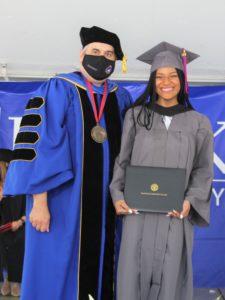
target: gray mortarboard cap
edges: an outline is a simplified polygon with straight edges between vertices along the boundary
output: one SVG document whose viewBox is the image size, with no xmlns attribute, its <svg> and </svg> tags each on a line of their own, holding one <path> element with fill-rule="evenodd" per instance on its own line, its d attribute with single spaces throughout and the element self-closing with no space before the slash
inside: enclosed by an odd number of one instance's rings
<svg viewBox="0 0 225 300">
<path fill-rule="evenodd" d="M 183 71 L 184 71 L 183 61 L 182 60 L 182 56 L 183 48 L 178 47 L 174 45 L 168 43 L 164 41 L 154 47 L 136 58 L 139 60 L 148 64 L 152 65 L 151 69 L 151 73 L 156 70 L 160 68 L 169 67 L 177 68 Z M 199 57 L 199 55 L 192 52 L 186 50 L 187 62 L 188 63 Z"/>
</svg>

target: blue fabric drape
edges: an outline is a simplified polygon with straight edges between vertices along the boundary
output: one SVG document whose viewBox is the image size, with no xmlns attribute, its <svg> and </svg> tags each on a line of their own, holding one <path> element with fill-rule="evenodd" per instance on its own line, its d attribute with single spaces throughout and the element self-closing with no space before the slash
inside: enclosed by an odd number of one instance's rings
<svg viewBox="0 0 225 300">
<path fill-rule="evenodd" d="M 197 287 L 225 287 L 225 191 L 225 86 L 205 86 L 203 87 L 190 87 L 190 100 L 196 110 L 203 113 L 208 116 L 211 121 L 215 139 L 214 150 L 214 170 L 215 174 L 214 179 L 211 206 L 211 225 L 207 228 L 195 228 L 195 235 L 193 256 L 194 284 Z M 0 148 L 12 148 L 17 129 L 22 114 L 27 102 L 32 96 L 32 92 L 36 90 L 43 82 L 0 82 Z M 119 84 L 128 90 L 131 94 L 134 101 L 144 91 L 146 82 L 120 82 Z"/>
</svg>

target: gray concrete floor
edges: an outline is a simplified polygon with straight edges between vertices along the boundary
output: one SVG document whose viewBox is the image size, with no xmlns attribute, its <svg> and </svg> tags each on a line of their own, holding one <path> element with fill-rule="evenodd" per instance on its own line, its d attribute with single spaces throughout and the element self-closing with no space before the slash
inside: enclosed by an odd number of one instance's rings
<svg viewBox="0 0 225 300">
<path fill-rule="evenodd" d="M 225 289 L 195 289 L 194 294 L 194 299 L 192 300 L 225 300 Z M 19 298 L 17 297 L 8 297 L 10 296 L 4 297 L 0 295 L 0 300 L 19 300 Z"/>
</svg>

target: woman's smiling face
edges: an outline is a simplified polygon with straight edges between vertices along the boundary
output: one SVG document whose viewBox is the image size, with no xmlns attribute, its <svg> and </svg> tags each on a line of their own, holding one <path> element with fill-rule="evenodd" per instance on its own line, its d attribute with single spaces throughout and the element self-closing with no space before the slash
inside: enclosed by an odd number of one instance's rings
<svg viewBox="0 0 225 300">
<path fill-rule="evenodd" d="M 178 102 L 177 98 L 181 88 L 180 80 L 178 76 L 177 72 L 175 68 L 171 68 L 167 67 L 169 68 L 159 68 L 156 73 L 156 78 L 155 82 L 156 88 L 156 92 L 158 96 L 158 101 L 159 105 L 164 103 L 169 105 L 170 106 L 177 104 Z"/>
</svg>

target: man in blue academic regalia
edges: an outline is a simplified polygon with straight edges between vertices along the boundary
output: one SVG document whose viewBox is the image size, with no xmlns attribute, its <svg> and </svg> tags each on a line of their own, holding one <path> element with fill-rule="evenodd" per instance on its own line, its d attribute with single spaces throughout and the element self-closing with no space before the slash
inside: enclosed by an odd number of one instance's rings
<svg viewBox="0 0 225 300">
<path fill-rule="evenodd" d="M 129 94 L 115 83 L 107 79 L 113 73 L 116 60 L 123 60 L 124 55 L 117 35 L 95 26 L 91 28 L 81 28 L 80 35 L 83 48 L 80 54 L 80 72 L 59 75 L 43 84 L 28 103 L 21 122 L 20 130 L 17 136 L 14 152 L 14 159 L 10 165 L 5 185 L 5 194 L 11 195 L 20 194 L 27 194 L 27 214 L 25 258 L 21 300 L 84 300 L 88 299 L 109 300 L 114 298 L 113 288 L 115 248 L 115 218 L 113 206 L 110 198 L 108 186 L 111 179 L 114 160 L 119 152 L 123 110 L 132 103 Z"/>
</svg>

